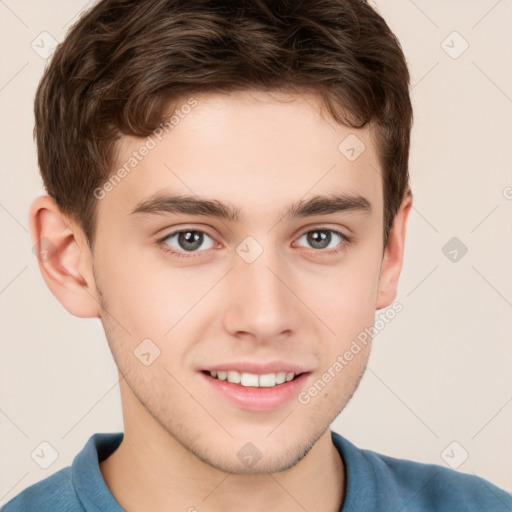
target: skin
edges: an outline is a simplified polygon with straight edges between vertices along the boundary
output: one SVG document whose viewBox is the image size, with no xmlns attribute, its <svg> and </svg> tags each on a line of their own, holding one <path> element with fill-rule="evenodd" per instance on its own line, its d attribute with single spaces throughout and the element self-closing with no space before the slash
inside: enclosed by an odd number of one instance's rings
<svg viewBox="0 0 512 512">
<path fill-rule="evenodd" d="M 383 248 L 383 195 L 379 161 L 371 129 L 357 130 L 340 125 L 322 114 L 317 96 L 247 91 L 237 93 L 195 95 L 198 105 L 118 184 L 98 202 L 98 220 L 92 253 L 78 224 L 62 213 L 49 196 L 37 197 L 30 209 L 30 228 L 34 243 L 46 236 L 56 247 L 55 256 L 39 264 L 44 279 L 61 304 L 75 317 L 100 317 L 119 372 L 125 436 L 121 446 L 99 465 L 105 481 L 122 507 L 130 511 L 162 510 L 234 511 L 243 503 L 245 511 L 339 511 L 344 497 L 345 467 L 331 440 L 330 424 L 348 403 L 364 372 L 370 351 L 370 343 L 306 405 L 293 399 L 273 411 L 251 412 L 234 406 L 205 384 L 198 372 L 208 366 L 241 359 L 254 361 L 283 360 L 304 365 L 311 370 L 306 388 L 313 384 L 347 349 L 360 332 L 373 325 L 376 311 L 393 304 L 402 265 L 406 225 L 413 198 L 408 194 L 397 213 L 387 246 Z M 239 208 L 244 217 L 240 222 L 189 214 L 130 215 L 130 211 L 142 200 L 161 190 L 217 199 Z M 371 202 L 372 212 L 347 211 L 294 219 L 282 216 L 284 205 L 333 192 L 359 194 Z M 159 244 L 155 241 L 179 229 L 199 230 L 206 234 L 194 257 L 178 258 L 162 250 L 165 245 L 190 256 L 175 238 Z M 350 244 L 333 234 L 328 249 L 314 248 L 306 234 L 319 228 L 336 230 L 352 238 Z M 367 148 L 355 161 L 349 161 L 337 148 L 348 134 L 356 134 Z M 134 355 L 134 349 L 147 337 L 160 349 L 160 356 L 146 367 Z M 251 264 L 239 256 L 235 249 L 249 235 L 263 247 L 263 253 Z M 257 464 L 248 469 L 236 454 L 249 441 L 263 454 Z M 144 140 L 124 136 L 119 143 L 118 161 L 121 166 Z M 324 252 L 336 246 L 343 248 L 335 255 Z"/>
</svg>

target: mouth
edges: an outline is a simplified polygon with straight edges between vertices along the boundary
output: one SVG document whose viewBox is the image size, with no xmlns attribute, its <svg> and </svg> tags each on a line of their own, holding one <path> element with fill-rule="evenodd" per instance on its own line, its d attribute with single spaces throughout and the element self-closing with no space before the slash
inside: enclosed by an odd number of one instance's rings
<svg viewBox="0 0 512 512">
<path fill-rule="evenodd" d="M 252 373 L 234 370 L 203 370 L 199 373 L 204 376 L 203 380 L 217 393 L 216 397 L 220 397 L 238 408 L 250 411 L 267 411 L 276 409 L 293 400 L 305 386 L 312 372 L 302 372 L 298 373 L 281 371 L 270 373 Z"/>
<path fill-rule="evenodd" d="M 203 370 L 203 373 L 217 380 L 224 381 L 244 387 L 250 387 L 257 388 L 262 387 L 269 388 L 279 386 L 295 379 L 305 372 L 296 374 L 292 372 L 287 372 L 283 371 L 274 373 L 258 374 L 231 370 L 227 371 L 213 371 Z"/>
</svg>

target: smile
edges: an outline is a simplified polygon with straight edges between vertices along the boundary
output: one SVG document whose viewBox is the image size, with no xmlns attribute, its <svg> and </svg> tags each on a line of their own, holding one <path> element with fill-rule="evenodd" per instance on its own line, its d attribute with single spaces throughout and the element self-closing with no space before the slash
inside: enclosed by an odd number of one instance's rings
<svg viewBox="0 0 512 512">
<path fill-rule="evenodd" d="M 222 402 L 226 401 L 237 408 L 255 412 L 272 411 L 295 401 L 298 395 L 312 378 L 311 372 L 294 373 L 281 371 L 261 374 L 229 370 L 202 370 L 199 374 L 207 388 L 212 390 L 215 397 L 219 397 Z"/>
<path fill-rule="evenodd" d="M 233 384 L 238 384 L 244 387 L 274 387 L 293 380 L 297 375 L 292 372 L 281 372 L 262 374 L 261 375 L 252 373 L 229 370 L 230 371 L 215 371 L 207 372 L 210 376 L 219 380 L 229 382 Z"/>
</svg>

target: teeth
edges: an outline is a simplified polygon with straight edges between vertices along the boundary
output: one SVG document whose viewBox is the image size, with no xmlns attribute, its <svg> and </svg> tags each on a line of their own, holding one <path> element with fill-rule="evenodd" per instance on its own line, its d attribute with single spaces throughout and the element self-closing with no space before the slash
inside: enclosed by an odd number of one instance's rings
<svg viewBox="0 0 512 512">
<path fill-rule="evenodd" d="M 275 378 L 276 384 L 281 384 L 285 382 L 286 380 L 286 372 L 278 372 L 276 375 L 276 380 Z"/>
<path fill-rule="evenodd" d="M 239 384 L 241 381 L 241 376 L 239 372 L 235 371 L 228 371 L 227 374 L 227 379 L 229 382 Z"/>
<path fill-rule="evenodd" d="M 280 372 L 260 375 L 243 372 L 234 371 L 230 370 L 231 371 L 215 371 L 209 372 L 211 376 L 220 380 L 226 380 L 231 383 L 240 384 L 245 387 L 271 387 L 291 381 L 295 376 L 295 374 L 291 372 Z"/>
<path fill-rule="evenodd" d="M 241 373 L 240 376 L 240 382 L 242 386 L 249 387 L 259 387 L 259 376 L 255 374 L 245 373 Z"/>
<path fill-rule="evenodd" d="M 276 375 L 274 374 L 264 374 L 259 377 L 259 386 L 262 387 L 272 387 L 276 385 Z"/>
</svg>

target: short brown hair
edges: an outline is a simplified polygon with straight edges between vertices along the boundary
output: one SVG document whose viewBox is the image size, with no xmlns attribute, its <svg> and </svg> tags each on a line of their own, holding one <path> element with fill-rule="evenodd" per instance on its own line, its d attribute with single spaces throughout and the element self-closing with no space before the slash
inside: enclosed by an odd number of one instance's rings
<svg viewBox="0 0 512 512">
<path fill-rule="evenodd" d="M 364 0 L 102 0 L 81 16 L 56 50 L 40 82 L 35 99 L 35 129 L 39 166 L 46 190 L 62 210 L 80 224 L 91 248 L 95 232 L 97 199 L 92 192 L 112 174 L 117 142 L 122 134 L 146 138 L 163 121 L 167 106 L 176 98 L 202 92 L 227 92 L 246 89 L 307 91 L 317 93 L 333 119 L 346 126 L 362 128 L 369 124 L 374 127 L 383 175 L 385 247 L 396 212 L 409 189 L 408 158 L 413 115 L 409 92 L 409 72 L 400 44 L 382 17 Z"/>
</svg>

